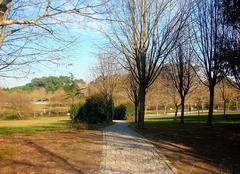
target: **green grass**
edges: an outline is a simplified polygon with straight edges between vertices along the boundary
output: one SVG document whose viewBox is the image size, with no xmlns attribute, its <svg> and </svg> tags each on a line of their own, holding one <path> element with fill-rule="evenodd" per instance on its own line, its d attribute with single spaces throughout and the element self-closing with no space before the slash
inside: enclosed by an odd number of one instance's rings
<svg viewBox="0 0 240 174">
<path fill-rule="evenodd" d="M 0 136 L 4 135 L 8 135 L 20 133 L 28 133 L 44 131 L 52 131 L 61 130 L 70 129 L 72 128 L 70 123 L 48 123 L 50 124 L 38 125 L 27 126 L 13 127 L 0 127 Z"/>
<path fill-rule="evenodd" d="M 215 114 L 213 117 L 213 125 L 214 123 L 221 124 L 228 124 L 226 123 L 233 124 L 240 124 L 240 114 L 238 113 L 234 113 L 236 114 L 227 114 L 225 118 L 220 114 Z M 201 116 L 193 115 L 186 115 L 184 118 L 184 122 L 187 123 L 206 123 L 207 117 L 209 116 L 205 115 L 199 115 Z M 180 116 L 177 117 L 177 121 L 176 122 L 174 116 L 163 116 L 165 117 L 153 118 L 146 118 L 145 121 L 148 122 L 163 122 L 161 123 L 179 122 L 180 120 Z"/>
<path fill-rule="evenodd" d="M 25 120 L 1 120 L 0 123 L 0 136 L 16 134 L 29 133 L 45 131 L 56 131 L 70 129 L 84 129 L 97 130 L 101 130 L 105 127 L 114 123 L 110 122 L 106 122 L 86 125 L 86 124 L 80 122 L 78 123 L 72 123 L 69 118 L 70 117 L 63 116 L 65 117 L 46 117 L 37 119 Z"/>
</svg>

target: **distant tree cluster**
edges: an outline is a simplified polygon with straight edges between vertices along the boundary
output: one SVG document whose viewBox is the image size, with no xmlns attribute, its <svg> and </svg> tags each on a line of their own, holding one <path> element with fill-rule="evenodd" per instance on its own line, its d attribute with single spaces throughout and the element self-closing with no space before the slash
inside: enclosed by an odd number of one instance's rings
<svg viewBox="0 0 240 174">
<path fill-rule="evenodd" d="M 36 78 L 32 79 L 31 82 L 23 86 L 14 88 L 12 89 L 20 89 L 28 91 L 31 91 L 39 88 L 43 88 L 47 91 L 49 92 L 53 92 L 62 88 L 65 92 L 69 93 L 74 90 L 72 89 L 78 85 L 76 84 L 83 84 L 84 86 L 85 82 L 81 79 L 72 79 L 71 77 L 65 76 L 58 76 L 60 77 L 54 76 L 48 76 L 50 77 L 46 77 Z"/>
</svg>

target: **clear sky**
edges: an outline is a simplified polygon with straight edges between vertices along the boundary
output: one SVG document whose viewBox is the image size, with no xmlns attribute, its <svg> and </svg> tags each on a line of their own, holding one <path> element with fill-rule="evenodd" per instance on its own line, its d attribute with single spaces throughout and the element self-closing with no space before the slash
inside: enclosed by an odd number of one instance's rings
<svg viewBox="0 0 240 174">
<path fill-rule="evenodd" d="M 31 71 L 26 78 L 16 78 L 18 79 L 10 78 L 1 78 L 0 85 L 4 87 L 11 87 L 23 85 L 31 81 L 34 77 L 51 76 L 57 76 L 64 75 L 69 76 L 71 72 L 75 78 L 79 79 L 83 79 L 86 81 L 90 81 L 92 78 L 90 68 L 95 64 L 96 60 L 96 54 L 98 51 L 97 45 L 101 43 L 103 40 L 102 34 L 94 29 L 100 26 L 99 22 L 92 22 L 87 24 L 85 23 L 84 25 L 80 24 L 70 31 L 75 36 L 79 37 L 78 41 L 65 53 L 67 58 L 63 60 L 63 62 L 58 65 L 52 65 L 48 63 L 43 65 L 34 65 Z"/>
</svg>

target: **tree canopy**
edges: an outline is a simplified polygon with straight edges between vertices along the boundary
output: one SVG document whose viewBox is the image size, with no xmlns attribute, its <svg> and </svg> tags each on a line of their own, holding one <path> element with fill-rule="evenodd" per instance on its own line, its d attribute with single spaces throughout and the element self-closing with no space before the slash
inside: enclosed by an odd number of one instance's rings
<svg viewBox="0 0 240 174">
<path fill-rule="evenodd" d="M 84 80 L 80 79 L 74 79 L 70 77 L 66 76 L 58 76 L 60 77 L 54 76 L 50 76 L 48 77 L 35 78 L 30 81 L 32 82 L 26 84 L 26 85 L 14 88 L 12 89 L 19 89 L 24 90 L 31 91 L 38 88 L 43 88 L 47 90 L 45 91 L 52 92 L 53 92 L 61 88 L 64 89 L 65 92 L 70 92 L 75 85 L 80 83 L 81 84 L 85 84 Z"/>
</svg>

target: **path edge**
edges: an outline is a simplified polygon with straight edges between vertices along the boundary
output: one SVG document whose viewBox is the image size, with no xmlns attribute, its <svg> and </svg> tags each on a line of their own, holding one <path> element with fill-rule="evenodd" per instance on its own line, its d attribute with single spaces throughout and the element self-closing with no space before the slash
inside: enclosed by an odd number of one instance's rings
<svg viewBox="0 0 240 174">
<path fill-rule="evenodd" d="M 141 132 L 135 127 L 128 122 L 128 126 L 137 133 L 143 138 L 145 139 L 143 140 L 149 143 L 156 148 L 154 148 L 154 149 L 161 158 L 161 159 L 165 160 L 164 161 L 170 169 L 174 174 L 178 174 L 178 171 L 173 165 L 165 156 L 166 155 L 161 154 L 160 150 L 156 147 L 152 141 L 143 136 Z"/>
</svg>

